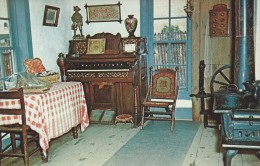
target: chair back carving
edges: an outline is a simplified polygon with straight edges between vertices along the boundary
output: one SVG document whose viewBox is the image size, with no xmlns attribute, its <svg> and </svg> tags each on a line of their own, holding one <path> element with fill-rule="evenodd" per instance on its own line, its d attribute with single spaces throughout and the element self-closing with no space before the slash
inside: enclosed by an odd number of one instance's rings
<svg viewBox="0 0 260 166">
<path fill-rule="evenodd" d="M 161 68 L 153 71 L 153 69 L 151 69 L 151 99 L 173 99 L 176 94 L 177 84 L 177 78 L 176 71 L 172 69 L 165 68 Z"/>
</svg>

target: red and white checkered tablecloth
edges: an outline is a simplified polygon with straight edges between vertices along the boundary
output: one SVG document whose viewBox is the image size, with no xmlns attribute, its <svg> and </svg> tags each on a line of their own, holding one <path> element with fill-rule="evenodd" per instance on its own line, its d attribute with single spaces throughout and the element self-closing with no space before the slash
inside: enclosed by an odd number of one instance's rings
<svg viewBox="0 0 260 166">
<path fill-rule="evenodd" d="M 49 147 L 50 139 L 58 137 L 71 130 L 72 127 L 75 127 L 79 124 L 81 124 L 81 131 L 83 131 L 88 127 L 89 123 L 89 119 L 87 111 L 87 107 L 82 84 L 79 82 L 61 82 L 53 84 L 53 85 L 48 92 L 41 94 L 26 94 L 24 95 L 27 124 L 33 130 L 39 133 L 40 139 L 40 145 L 46 156 L 46 151 Z M 0 125 L 8 124 L 21 123 L 21 118 L 18 116 L 0 115 Z M 20 100 L 0 100 L 0 107 L 7 107 L 14 108 L 20 107 Z"/>
</svg>

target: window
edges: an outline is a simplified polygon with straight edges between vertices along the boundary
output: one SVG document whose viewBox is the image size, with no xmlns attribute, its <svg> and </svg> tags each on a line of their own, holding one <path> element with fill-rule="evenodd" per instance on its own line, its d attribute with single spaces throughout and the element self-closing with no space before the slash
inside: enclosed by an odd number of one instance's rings
<svg viewBox="0 0 260 166">
<path fill-rule="evenodd" d="M 4 89 L 4 81 L 11 75 L 16 72 L 24 71 L 25 69 L 23 63 L 24 59 L 31 58 L 33 57 L 31 31 L 29 9 L 29 4 L 28 0 L 0 0 L 0 89 Z"/>
<path fill-rule="evenodd" d="M 13 50 L 11 39 L 10 28 L 10 20 L 8 14 L 8 7 L 7 0 L 0 0 L 0 65 L 1 63 L 0 70 L 0 79 L 1 77 L 0 86 L 1 91 L 4 87 L 4 81 L 8 76 L 12 75 L 14 71 Z"/>
<path fill-rule="evenodd" d="M 141 1 L 141 19 L 146 17 L 146 20 L 141 20 L 141 36 L 148 36 L 148 43 L 149 55 L 148 66 L 155 66 L 158 68 L 165 68 L 163 67 L 172 68 L 178 68 L 178 73 L 179 93 L 180 98 L 188 99 L 191 92 L 191 20 L 187 16 L 184 10 L 184 7 L 188 1 L 184 0 L 147 0 L 144 2 Z"/>
</svg>

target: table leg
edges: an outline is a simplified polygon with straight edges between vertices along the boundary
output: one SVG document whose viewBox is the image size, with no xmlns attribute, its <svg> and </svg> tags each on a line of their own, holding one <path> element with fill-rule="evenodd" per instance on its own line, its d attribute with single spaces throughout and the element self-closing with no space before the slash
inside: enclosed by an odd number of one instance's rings
<svg viewBox="0 0 260 166">
<path fill-rule="evenodd" d="M 41 152 L 41 156 L 43 157 L 41 157 L 43 162 L 46 163 L 48 162 L 48 152 L 46 151 L 45 153 L 42 149 Z"/>
<path fill-rule="evenodd" d="M 42 161 L 45 163 L 49 162 L 48 161 L 48 155 L 46 156 L 43 155 L 42 157 Z"/>
<path fill-rule="evenodd" d="M 76 139 L 78 138 L 78 131 L 77 127 L 78 126 L 72 128 L 73 135 L 73 138 Z"/>
<path fill-rule="evenodd" d="M 260 151 L 257 151 L 256 154 L 257 158 L 260 159 Z"/>
</svg>

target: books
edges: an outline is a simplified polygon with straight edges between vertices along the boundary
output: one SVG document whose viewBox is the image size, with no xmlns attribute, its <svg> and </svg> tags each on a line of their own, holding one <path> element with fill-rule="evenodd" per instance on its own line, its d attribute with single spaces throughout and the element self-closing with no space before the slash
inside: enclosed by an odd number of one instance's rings
<svg viewBox="0 0 260 166">
<path fill-rule="evenodd" d="M 105 110 L 101 119 L 101 122 L 113 123 L 114 122 L 115 112 L 116 111 L 110 110 Z"/>
<path fill-rule="evenodd" d="M 101 123 L 110 124 L 114 124 L 115 114 L 116 114 L 114 110 L 110 109 L 103 110 L 99 109 L 95 109 L 91 111 L 90 120 L 90 122 L 95 123 Z"/>
</svg>

